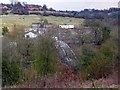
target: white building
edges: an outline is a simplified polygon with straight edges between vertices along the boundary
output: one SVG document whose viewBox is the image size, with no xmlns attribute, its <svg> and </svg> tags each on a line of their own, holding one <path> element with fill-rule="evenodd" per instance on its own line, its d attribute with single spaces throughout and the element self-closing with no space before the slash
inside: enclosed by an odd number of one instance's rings
<svg viewBox="0 0 120 90">
<path fill-rule="evenodd" d="M 66 29 L 73 29 L 74 27 L 74 25 L 63 24 L 58 26 L 61 28 Z"/>
<path fill-rule="evenodd" d="M 33 32 L 29 32 L 25 34 L 25 38 L 35 38 L 39 35 L 38 34 Z"/>
</svg>

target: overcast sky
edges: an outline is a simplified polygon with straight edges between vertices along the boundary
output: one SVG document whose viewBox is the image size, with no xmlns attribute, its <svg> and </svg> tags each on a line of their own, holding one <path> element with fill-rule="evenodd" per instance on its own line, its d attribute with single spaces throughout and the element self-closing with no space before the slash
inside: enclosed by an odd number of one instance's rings
<svg viewBox="0 0 120 90">
<path fill-rule="evenodd" d="M 94 9 L 92 8 L 99 9 L 107 9 L 111 7 L 118 7 L 118 4 L 119 0 L 55 0 L 57 1 L 53 0 L 19 0 L 17 1 L 23 2 L 27 2 L 29 4 L 37 4 L 41 5 L 45 4 L 49 7 L 51 7 L 57 10 L 74 10 L 79 11 L 85 9 L 85 8 L 90 9 Z M 10 3 L 10 0 L 0 0 L 0 3 Z M 14 1 L 16 0 L 12 0 Z"/>
</svg>

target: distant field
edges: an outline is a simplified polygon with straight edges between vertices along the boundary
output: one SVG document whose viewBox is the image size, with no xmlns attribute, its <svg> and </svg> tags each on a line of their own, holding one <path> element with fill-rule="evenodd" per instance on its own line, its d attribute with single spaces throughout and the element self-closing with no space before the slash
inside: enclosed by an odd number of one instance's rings
<svg viewBox="0 0 120 90">
<path fill-rule="evenodd" d="M 21 25 L 26 27 L 30 26 L 33 22 L 38 22 L 39 18 L 41 18 L 41 17 L 45 19 L 46 18 L 50 24 L 51 23 L 58 25 L 61 24 L 71 24 L 78 25 L 83 23 L 84 19 L 74 18 L 66 17 L 62 17 L 48 16 L 33 15 L 2 15 L 4 16 L 0 16 L 0 22 L 2 19 L 2 26 L 6 26 L 11 30 L 14 25 Z"/>
</svg>

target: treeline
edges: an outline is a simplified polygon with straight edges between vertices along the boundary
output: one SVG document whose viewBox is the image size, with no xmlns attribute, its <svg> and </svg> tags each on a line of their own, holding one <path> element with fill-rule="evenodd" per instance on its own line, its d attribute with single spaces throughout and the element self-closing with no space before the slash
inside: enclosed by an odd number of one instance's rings
<svg viewBox="0 0 120 90">
<path fill-rule="evenodd" d="M 103 19 L 107 17 L 111 17 L 114 18 L 112 17 L 117 18 L 119 14 L 118 12 L 120 11 L 120 8 L 111 8 L 107 10 L 103 10 L 91 9 L 85 9 L 79 12 L 77 11 L 58 11 L 64 13 L 64 16 L 73 17 L 78 18 L 91 19 Z M 63 15 L 62 14 L 62 16 L 63 16 Z"/>
<path fill-rule="evenodd" d="M 120 9 L 118 8 L 111 8 L 108 10 L 99 10 L 91 9 L 93 10 L 86 9 L 82 11 L 78 12 L 79 11 L 29 11 L 29 14 L 34 14 L 46 16 L 51 16 L 49 15 L 53 16 L 57 16 L 60 17 L 58 16 L 65 17 L 72 17 L 77 18 L 92 19 L 97 19 L 112 18 L 118 18 Z"/>
<path fill-rule="evenodd" d="M 10 13 L 22 15 L 26 15 L 33 14 L 47 16 L 51 16 L 49 15 L 55 16 L 70 17 L 80 18 L 89 19 L 103 19 L 107 17 L 107 18 L 111 17 L 109 18 L 118 18 L 119 13 L 120 9 L 120 8 L 111 8 L 107 10 L 108 9 L 104 10 L 90 9 L 85 9 L 81 11 L 56 11 L 56 10 L 52 8 L 48 8 L 47 5 L 39 6 L 41 5 L 32 5 L 24 4 L 24 7 L 20 2 L 14 5 L 10 4 L 1 4 L 2 6 L 6 6 L 6 8 L 2 8 L 2 13 L 0 14 L 8 14 Z M 9 13 L 6 11 L 10 11 Z"/>
<path fill-rule="evenodd" d="M 108 10 L 99 10 L 91 9 L 93 10 L 86 9 L 82 11 L 78 12 L 79 11 L 30 11 L 29 14 L 34 14 L 46 16 L 56 16 L 60 17 L 58 16 L 65 17 L 72 17 L 77 18 L 92 19 L 98 19 L 113 18 L 118 18 L 120 9 L 118 8 L 111 8 Z"/>
</svg>

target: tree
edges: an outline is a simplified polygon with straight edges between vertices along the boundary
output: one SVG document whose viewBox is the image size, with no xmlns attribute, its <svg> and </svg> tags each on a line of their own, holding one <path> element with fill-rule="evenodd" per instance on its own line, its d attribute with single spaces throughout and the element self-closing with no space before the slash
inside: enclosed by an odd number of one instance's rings
<svg viewBox="0 0 120 90">
<path fill-rule="evenodd" d="M 23 68 L 27 68 L 31 63 L 31 62 L 35 61 L 32 59 L 34 58 L 33 53 L 34 55 L 33 45 L 34 47 L 33 41 L 30 39 L 21 39 L 17 41 L 18 45 L 17 46 L 17 50 L 19 54 L 21 59 L 22 65 Z"/>
<path fill-rule="evenodd" d="M 44 11 L 48 10 L 47 6 L 44 4 L 43 7 L 43 11 Z"/>
<path fill-rule="evenodd" d="M 44 24 L 48 24 L 48 20 L 46 19 L 44 19 Z"/>
<path fill-rule="evenodd" d="M 94 56 L 96 53 L 94 48 L 92 47 L 94 46 L 89 45 L 85 45 L 83 46 L 82 47 L 82 51 L 81 49 L 82 53 L 82 57 L 81 55 L 82 59 L 82 66 L 85 67 L 89 65 L 91 60 L 92 60 Z"/>
<path fill-rule="evenodd" d="M 103 27 L 102 30 L 102 41 L 105 42 L 109 37 L 110 39 L 110 29 L 106 28 L 108 27 Z"/>
<path fill-rule="evenodd" d="M 56 11 L 52 8 L 49 8 L 49 11 Z"/>
<path fill-rule="evenodd" d="M 2 35 L 4 35 L 9 32 L 8 28 L 4 26 L 2 29 Z"/>
<path fill-rule="evenodd" d="M 48 25 L 48 20 L 46 19 L 45 18 L 43 23 L 46 28 L 47 23 Z"/>
<path fill-rule="evenodd" d="M 108 56 L 107 58 L 104 54 L 100 53 L 96 53 L 99 54 L 95 56 L 90 63 L 86 69 L 87 69 L 87 73 L 90 75 L 87 77 L 97 79 L 108 76 L 112 71 L 113 67 L 112 69 L 112 61 Z"/>
<path fill-rule="evenodd" d="M 22 80 L 21 76 L 22 76 L 21 70 L 19 64 L 18 64 L 14 62 L 10 64 L 7 60 L 9 59 L 5 60 L 7 59 L 3 56 L 3 57 L 2 61 L 3 59 L 2 64 L 2 86 L 11 85 L 17 84 Z"/>
<path fill-rule="evenodd" d="M 97 45 L 101 45 L 102 41 L 102 39 L 101 35 L 102 37 L 101 33 L 100 28 L 95 28 L 94 33 L 95 36 L 94 37 L 95 41 L 93 42 Z"/>
<path fill-rule="evenodd" d="M 35 67 L 39 75 L 44 76 L 48 75 L 49 74 L 53 73 L 55 68 L 54 68 L 56 60 L 57 55 L 55 54 L 57 54 L 55 46 L 53 41 L 47 37 L 38 37 L 37 41 L 35 42 L 37 42 L 35 46 L 36 50 L 35 48 Z"/>
</svg>

